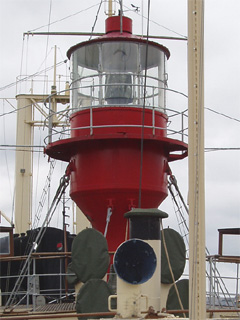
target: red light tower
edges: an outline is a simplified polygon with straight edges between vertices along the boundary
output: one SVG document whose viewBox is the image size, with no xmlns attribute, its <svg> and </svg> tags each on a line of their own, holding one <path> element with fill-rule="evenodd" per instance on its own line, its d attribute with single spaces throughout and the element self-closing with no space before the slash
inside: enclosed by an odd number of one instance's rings
<svg viewBox="0 0 240 320">
<path fill-rule="evenodd" d="M 70 117 L 71 131 L 71 138 L 60 140 L 49 144 L 46 148 L 46 152 L 50 157 L 69 162 L 70 176 L 70 196 L 89 219 L 93 227 L 106 235 L 110 251 L 114 251 L 125 239 L 126 231 L 126 220 L 123 215 L 133 207 L 152 208 L 157 208 L 167 195 L 167 184 L 168 162 L 184 158 L 187 154 L 187 145 L 180 141 L 167 138 L 167 117 L 165 108 L 166 80 L 165 61 L 169 58 L 170 54 L 167 48 L 158 44 L 132 35 L 132 20 L 123 16 L 113 16 L 106 19 L 106 34 L 99 38 L 80 43 L 70 48 L 67 54 L 72 63 L 72 104 L 73 112 Z M 142 175 L 141 192 L 141 199 L 139 203 L 140 170 Z M 143 142 L 143 153 L 141 162 L 141 146 Z M 174 154 L 173 151 L 183 151 L 182 154 Z"/>
</svg>

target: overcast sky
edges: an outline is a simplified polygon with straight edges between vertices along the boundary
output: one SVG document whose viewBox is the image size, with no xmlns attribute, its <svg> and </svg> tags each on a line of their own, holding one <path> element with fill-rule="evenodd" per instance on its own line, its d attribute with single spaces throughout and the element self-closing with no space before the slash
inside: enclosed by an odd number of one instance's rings
<svg viewBox="0 0 240 320">
<path fill-rule="evenodd" d="M 58 62 L 63 61 L 66 57 L 65 53 L 70 46 L 88 39 L 81 37 L 53 37 L 31 36 L 23 38 L 23 33 L 29 31 L 91 31 L 97 14 L 99 0 L 90 0 L 86 1 L 72 0 L 0 0 L 0 33 L 1 37 L 0 66 L 0 88 L 4 87 L 14 82 L 20 74 L 32 74 L 53 65 L 53 48 L 56 44 L 58 48 L 57 56 Z M 240 148 L 240 123 L 240 21 L 239 17 L 240 9 L 240 0 L 205 0 L 205 108 L 205 148 Z M 205 152 L 206 200 L 206 242 L 211 254 L 217 254 L 218 234 L 217 229 L 224 228 L 240 227 L 240 151 L 226 150 Z M 187 36 L 187 0 L 152 0 L 150 11 L 150 34 L 168 36 Z M 187 94 L 187 41 L 167 41 L 160 42 L 169 48 L 171 56 L 168 62 L 168 83 L 170 88 Z M 0 147 L 1 182 L 0 187 L 0 209 L 11 218 L 14 189 L 14 151 Z M 125 14 L 133 19 L 133 32 L 139 34 L 146 33 L 146 20 L 141 18 L 141 13 L 147 17 L 147 1 L 137 0 L 124 0 L 124 6 Z M 0 116 L 1 145 L 15 145 L 16 114 Z M 187 159 L 171 165 L 174 175 L 176 176 L 184 197 L 187 202 L 188 162 Z M 41 192 L 41 186 L 45 181 L 43 172 L 47 171 L 47 159 L 42 156 L 35 155 L 35 163 L 38 187 L 34 189 L 34 196 L 39 196 Z M 187 99 L 173 94 L 168 100 L 168 108 L 182 110 L 187 107 Z M 159 207 L 169 213 L 169 220 L 164 221 L 164 225 L 174 226 L 175 215 L 170 197 Z M 104 32 L 104 21 L 106 17 L 101 8 L 95 27 L 94 32 Z M 2 98 L 14 98 L 16 93 L 16 86 L 11 86 L 0 92 Z M 240 254 L 239 237 L 229 244 L 227 253 Z M 1 114 L 10 112 L 14 108 L 5 100 L 1 99 Z M 60 72 L 63 80 L 68 73 L 68 65 L 64 63 Z M 42 144 L 43 133 L 37 128 L 38 144 Z M 66 166 L 58 164 L 57 172 L 60 176 Z M 141 8 L 138 16 L 132 9 L 131 4 Z M 15 106 L 14 100 L 8 100 Z M 54 23 L 47 27 L 49 21 Z M 24 87 L 20 90 L 29 89 Z M 142 2 L 144 7 L 142 12 Z"/>
</svg>

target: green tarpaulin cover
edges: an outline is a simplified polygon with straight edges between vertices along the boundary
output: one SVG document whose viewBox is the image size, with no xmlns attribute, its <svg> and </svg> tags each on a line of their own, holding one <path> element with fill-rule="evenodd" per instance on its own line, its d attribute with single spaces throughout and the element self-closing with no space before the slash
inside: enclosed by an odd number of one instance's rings
<svg viewBox="0 0 240 320">
<path fill-rule="evenodd" d="M 93 313 L 108 312 L 108 297 L 114 293 L 112 291 L 106 282 L 100 279 L 91 279 L 84 284 L 80 290 L 77 297 L 76 308 L 77 313 Z M 90 317 L 93 318 L 98 318 L 96 317 Z"/>
<path fill-rule="evenodd" d="M 94 229 L 89 228 L 82 231 L 77 235 L 73 242 L 72 247 L 72 269 L 76 275 L 79 281 L 84 283 L 91 279 L 102 279 L 106 273 L 108 268 L 110 259 L 109 260 L 108 247 L 107 242 L 103 235 L 98 231 Z"/>
<path fill-rule="evenodd" d="M 161 282 L 165 284 L 169 284 L 173 283 L 172 277 L 170 271 L 165 251 L 162 232 L 164 232 L 164 236 L 168 253 L 171 266 L 174 276 L 175 281 L 179 279 L 184 271 L 185 265 L 185 260 L 186 262 L 185 256 L 186 250 L 184 242 L 180 234 L 171 228 L 161 230 Z"/>
<path fill-rule="evenodd" d="M 183 309 L 188 310 L 189 308 L 189 281 L 188 279 L 184 279 L 177 282 L 176 283 L 177 288 L 178 290 L 182 305 L 183 305 Z M 179 300 L 177 295 L 176 290 L 174 285 L 172 285 L 169 291 L 169 292 L 166 305 L 167 310 L 181 310 L 182 308 L 180 306 Z M 179 317 L 184 317 L 184 315 L 182 314 L 178 314 Z M 186 317 L 188 317 L 188 314 L 186 314 Z"/>
</svg>

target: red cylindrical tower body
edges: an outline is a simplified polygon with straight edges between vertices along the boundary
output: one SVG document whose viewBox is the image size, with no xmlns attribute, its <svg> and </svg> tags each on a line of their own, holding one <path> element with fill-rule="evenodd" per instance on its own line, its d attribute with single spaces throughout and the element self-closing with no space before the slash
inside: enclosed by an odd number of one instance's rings
<svg viewBox="0 0 240 320">
<path fill-rule="evenodd" d="M 131 34 L 132 24 L 130 18 L 117 16 L 106 19 L 106 35 L 96 39 L 81 43 L 71 48 L 67 53 L 72 62 L 72 104 L 73 112 L 70 117 L 71 131 L 71 137 L 51 143 L 46 147 L 46 153 L 54 158 L 69 162 L 70 178 L 70 196 L 91 222 L 94 228 L 106 235 L 110 251 L 115 251 L 119 244 L 125 240 L 126 234 L 126 219 L 122 216 L 133 207 L 152 208 L 157 208 L 167 195 L 167 184 L 168 162 L 186 156 L 187 146 L 183 142 L 167 138 L 167 116 L 165 112 L 165 90 L 166 86 L 165 71 L 165 61 L 169 56 L 168 49 L 158 44 L 135 37 Z M 186 153 L 177 156 L 171 153 L 180 150 Z"/>
</svg>

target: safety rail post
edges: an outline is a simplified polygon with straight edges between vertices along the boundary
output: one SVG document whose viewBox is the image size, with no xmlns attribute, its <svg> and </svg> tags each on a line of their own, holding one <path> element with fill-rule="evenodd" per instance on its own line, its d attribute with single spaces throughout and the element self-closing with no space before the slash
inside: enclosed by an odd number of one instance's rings
<svg viewBox="0 0 240 320">
<path fill-rule="evenodd" d="M 154 101 L 155 103 L 154 98 L 154 93 L 155 89 L 153 85 L 152 87 L 152 103 L 153 107 L 155 104 Z"/>
<path fill-rule="evenodd" d="M 155 108 L 153 103 L 152 112 L 152 121 L 153 135 L 155 135 Z"/>
<path fill-rule="evenodd" d="M 103 76 L 101 71 L 99 74 L 99 104 L 102 105 L 103 103 L 103 82 L 102 80 Z"/>
<path fill-rule="evenodd" d="M 36 309 L 36 260 L 37 259 L 33 258 L 33 267 L 32 282 L 32 297 L 33 311 L 37 310 Z"/>
<path fill-rule="evenodd" d="M 27 285 L 27 308 L 29 308 L 29 297 L 31 293 L 30 280 L 30 261 L 28 261 L 28 270 Z"/>
<path fill-rule="evenodd" d="M 141 101 L 141 96 L 140 98 L 141 90 L 141 76 L 139 72 L 138 77 L 138 91 L 137 95 L 138 99 L 138 105 L 140 105 Z"/>
<path fill-rule="evenodd" d="M 48 129 L 48 143 L 52 143 L 52 134 L 53 118 L 53 113 L 51 107 L 51 98 L 49 95 L 49 114 Z"/>
<path fill-rule="evenodd" d="M 90 135 L 93 135 L 93 109 L 91 105 L 90 108 Z"/>
<path fill-rule="evenodd" d="M 136 76 L 137 75 L 133 74 L 133 81 L 132 86 L 133 100 L 133 104 L 136 104 Z"/>
<path fill-rule="evenodd" d="M 240 295 L 238 294 L 239 282 L 239 263 L 237 263 L 237 268 L 236 283 L 236 296 L 235 294 L 236 298 L 235 296 L 236 302 L 236 307 L 240 307 L 240 302 L 239 298 L 240 300 Z"/>
<path fill-rule="evenodd" d="M 216 282 L 218 285 L 218 281 L 216 281 L 216 262 L 215 257 L 213 261 L 212 259 L 214 267 L 213 268 L 213 298 L 214 296 L 213 303 L 213 308 L 215 308 L 215 304 L 216 292 Z M 218 293 L 218 297 L 219 295 L 219 291 L 217 287 Z"/>
<path fill-rule="evenodd" d="M 59 278 L 60 282 L 60 286 L 59 291 L 60 289 L 59 296 L 59 301 L 61 305 L 62 301 L 62 298 L 61 300 L 62 294 L 62 267 L 63 259 L 61 258 L 59 259 L 60 265 L 60 270 L 59 274 L 60 280 Z"/>
<path fill-rule="evenodd" d="M 210 309 L 212 306 L 212 298 L 214 298 L 213 289 L 213 276 L 212 261 L 213 258 L 211 256 L 209 259 L 210 274 L 209 281 L 209 297 Z"/>
</svg>

